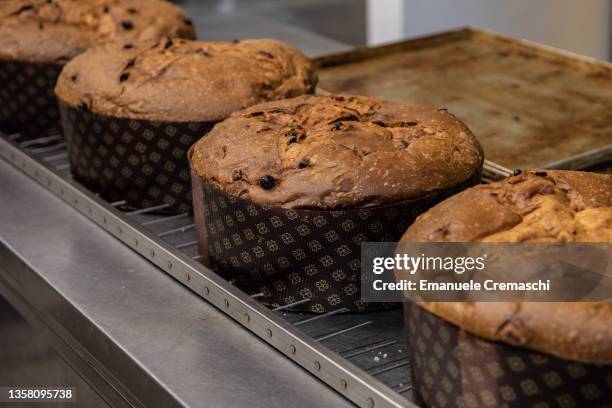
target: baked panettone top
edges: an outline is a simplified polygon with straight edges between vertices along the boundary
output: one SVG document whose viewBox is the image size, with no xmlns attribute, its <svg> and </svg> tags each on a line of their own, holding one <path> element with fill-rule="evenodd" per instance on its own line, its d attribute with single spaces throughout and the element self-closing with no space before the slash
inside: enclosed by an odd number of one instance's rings
<svg viewBox="0 0 612 408">
<path fill-rule="evenodd" d="M 72 107 L 81 106 L 98 114 L 126 118 L 181 122 L 198 122 L 217 121 L 225 118 L 235 111 L 260 102 L 295 96 L 314 91 L 317 80 L 310 61 L 297 50 L 280 41 L 265 39 L 229 43 L 221 42 L 203 42 L 175 39 L 158 42 L 133 43 L 126 46 L 122 44 L 109 44 L 91 49 L 75 58 L 65 66 L 57 84 L 56 93 L 62 102 Z"/>
<path fill-rule="evenodd" d="M 198 175 L 232 195 L 245 198 L 261 204 L 267 204 L 289 208 L 331 209 L 374 206 L 407 200 L 413 200 L 460 185 L 479 173 L 483 162 L 483 154 L 480 145 L 468 128 L 451 114 L 441 109 L 409 103 L 384 101 L 365 97 L 336 95 L 332 96 L 305 96 L 258 105 L 237 113 L 218 125 L 195 145 L 191 159 L 192 167 Z"/>
<path fill-rule="evenodd" d="M 180 8 L 166 1 L 160 0 L 2 0 L 0 4 L 0 60 L 14 60 L 18 61 L 63 64 L 76 55 L 93 46 L 111 41 L 118 41 L 123 43 L 148 40 L 157 40 L 167 37 L 195 38 L 192 22 Z"/>
</svg>

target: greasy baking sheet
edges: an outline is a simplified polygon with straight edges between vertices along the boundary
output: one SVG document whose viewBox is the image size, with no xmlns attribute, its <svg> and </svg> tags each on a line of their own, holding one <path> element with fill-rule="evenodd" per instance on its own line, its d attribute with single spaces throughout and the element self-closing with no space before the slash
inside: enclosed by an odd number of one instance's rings
<svg viewBox="0 0 612 408">
<path fill-rule="evenodd" d="M 468 124 L 482 143 L 487 159 L 509 168 L 552 167 L 559 168 L 584 168 L 612 159 L 612 64 L 475 29 L 468 28 L 456 31 L 380 47 L 368 48 L 320 58 L 316 61 L 319 68 L 320 87 L 327 91 L 360 94 L 395 100 L 410 100 L 428 103 L 448 109 Z"/>
</svg>

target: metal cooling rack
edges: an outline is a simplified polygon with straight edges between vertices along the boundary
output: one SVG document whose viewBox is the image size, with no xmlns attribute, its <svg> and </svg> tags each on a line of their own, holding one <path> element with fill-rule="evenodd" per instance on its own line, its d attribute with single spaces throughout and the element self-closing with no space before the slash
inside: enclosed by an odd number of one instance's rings
<svg viewBox="0 0 612 408">
<path fill-rule="evenodd" d="M 320 315 L 292 312 L 291 308 L 308 302 L 309 298 L 273 309 L 266 308 L 256 300 L 264 295 L 260 293 L 245 294 L 199 263 L 194 220 L 190 214 L 156 215 L 155 211 L 164 210 L 166 204 L 140 210 L 126 210 L 124 201 L 108 203 L 72 180 L 66 144 L 60 135 L 22 141 L 20 135 L 4 135 L 0 133 L 0 155 L 136 251 L 257 335 L 357 405 L 370 408 L 381 407 L 414 407 L 407 344 L 403 328 L 402 311 L 398 309 L 359 314 L 345 313 L 346 309 L 339 309 Z"/>
</svg>

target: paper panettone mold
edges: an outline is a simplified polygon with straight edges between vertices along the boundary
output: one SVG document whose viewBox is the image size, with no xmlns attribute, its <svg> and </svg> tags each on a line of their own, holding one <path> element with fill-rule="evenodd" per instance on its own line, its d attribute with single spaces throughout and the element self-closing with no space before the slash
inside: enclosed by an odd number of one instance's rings
<svg viewBox="0 0 612 408">
<path fill-rule="evenodd" d="M 72 173 L 75 179 L 110 202 L 125 201 L 129 208 L 145 208 L 167 204 L 162 213 L 179 213 L 190 212 L 192 207 L 191 186 L 187 152 L 191 145 L 210 129 L 215 123 L 171 123 L 110 117 L 60 104 L 65 135 L 69 149 L 69 158 Z"/>
<path fill-rule="evenodd" d="M 390 306 L 382 303 L 370 304 L 362 301 L 360 296 L 361 254 L 361 243 L 369 241 L 397 241 L 403 232 L 418 215 L 453 193 L 477 182 L 479 175 L 455 189 L 436 194 L 417 200 L 376 207 L 333 210 L 286 209 L 269 205 L 261 205 L 229 195 L 192 172 L 194 211 L 198 237 L 198 248 L 205 264 L 249 294 L 263 293 L 263 303 L 275 307 L 290 304 L 303 299 L 311 300 L 295 309 L 319 313 L 345 308 L 349 311 L 368 311 Z"/>
<path fill-rule="evenodd" d="M 60 116 L 54 91 L 55 83 L 62 69 L 61 65 L 41 63 L 25 63 L 13 61 L 0 61 L 0 88 L 0 128 L 7 133 L 20 133 L 23 141 L 53 135 L 61 134 L 61 127 Z"/>
<path fill-rule="evenodd" d="M 405 303 L 404 313 L 408 335 L 412 374 L 415 384 L 417 403 L 431 408 L 444 407 L 506 407 L 510 408 L 535 407 L 612 407 L 612 365 L 589 364 L 559 358 L 535 351 L 484 340 L 461 329 L 430 313 L 413 303 Z"/>
</svg>

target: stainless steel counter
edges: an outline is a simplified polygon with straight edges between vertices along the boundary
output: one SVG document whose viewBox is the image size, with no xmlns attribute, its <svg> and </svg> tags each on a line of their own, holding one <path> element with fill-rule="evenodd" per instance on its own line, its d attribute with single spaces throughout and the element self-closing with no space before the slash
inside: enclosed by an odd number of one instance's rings
<svg viewBox="0 0 612 408">
<path fill-rule="evenodd" d="M 351 406 L 348 402 L 300 368 L 119 242 L 6 162 L 0 159 L 0 285 L 2 294 L 37 328 L 39 334 L 51 339 L 63 358 L 110 404 L 118 406 L 140 406 L 238 407 L 249 406 L 282 407 L 310 407 Z"/>
</svg>

